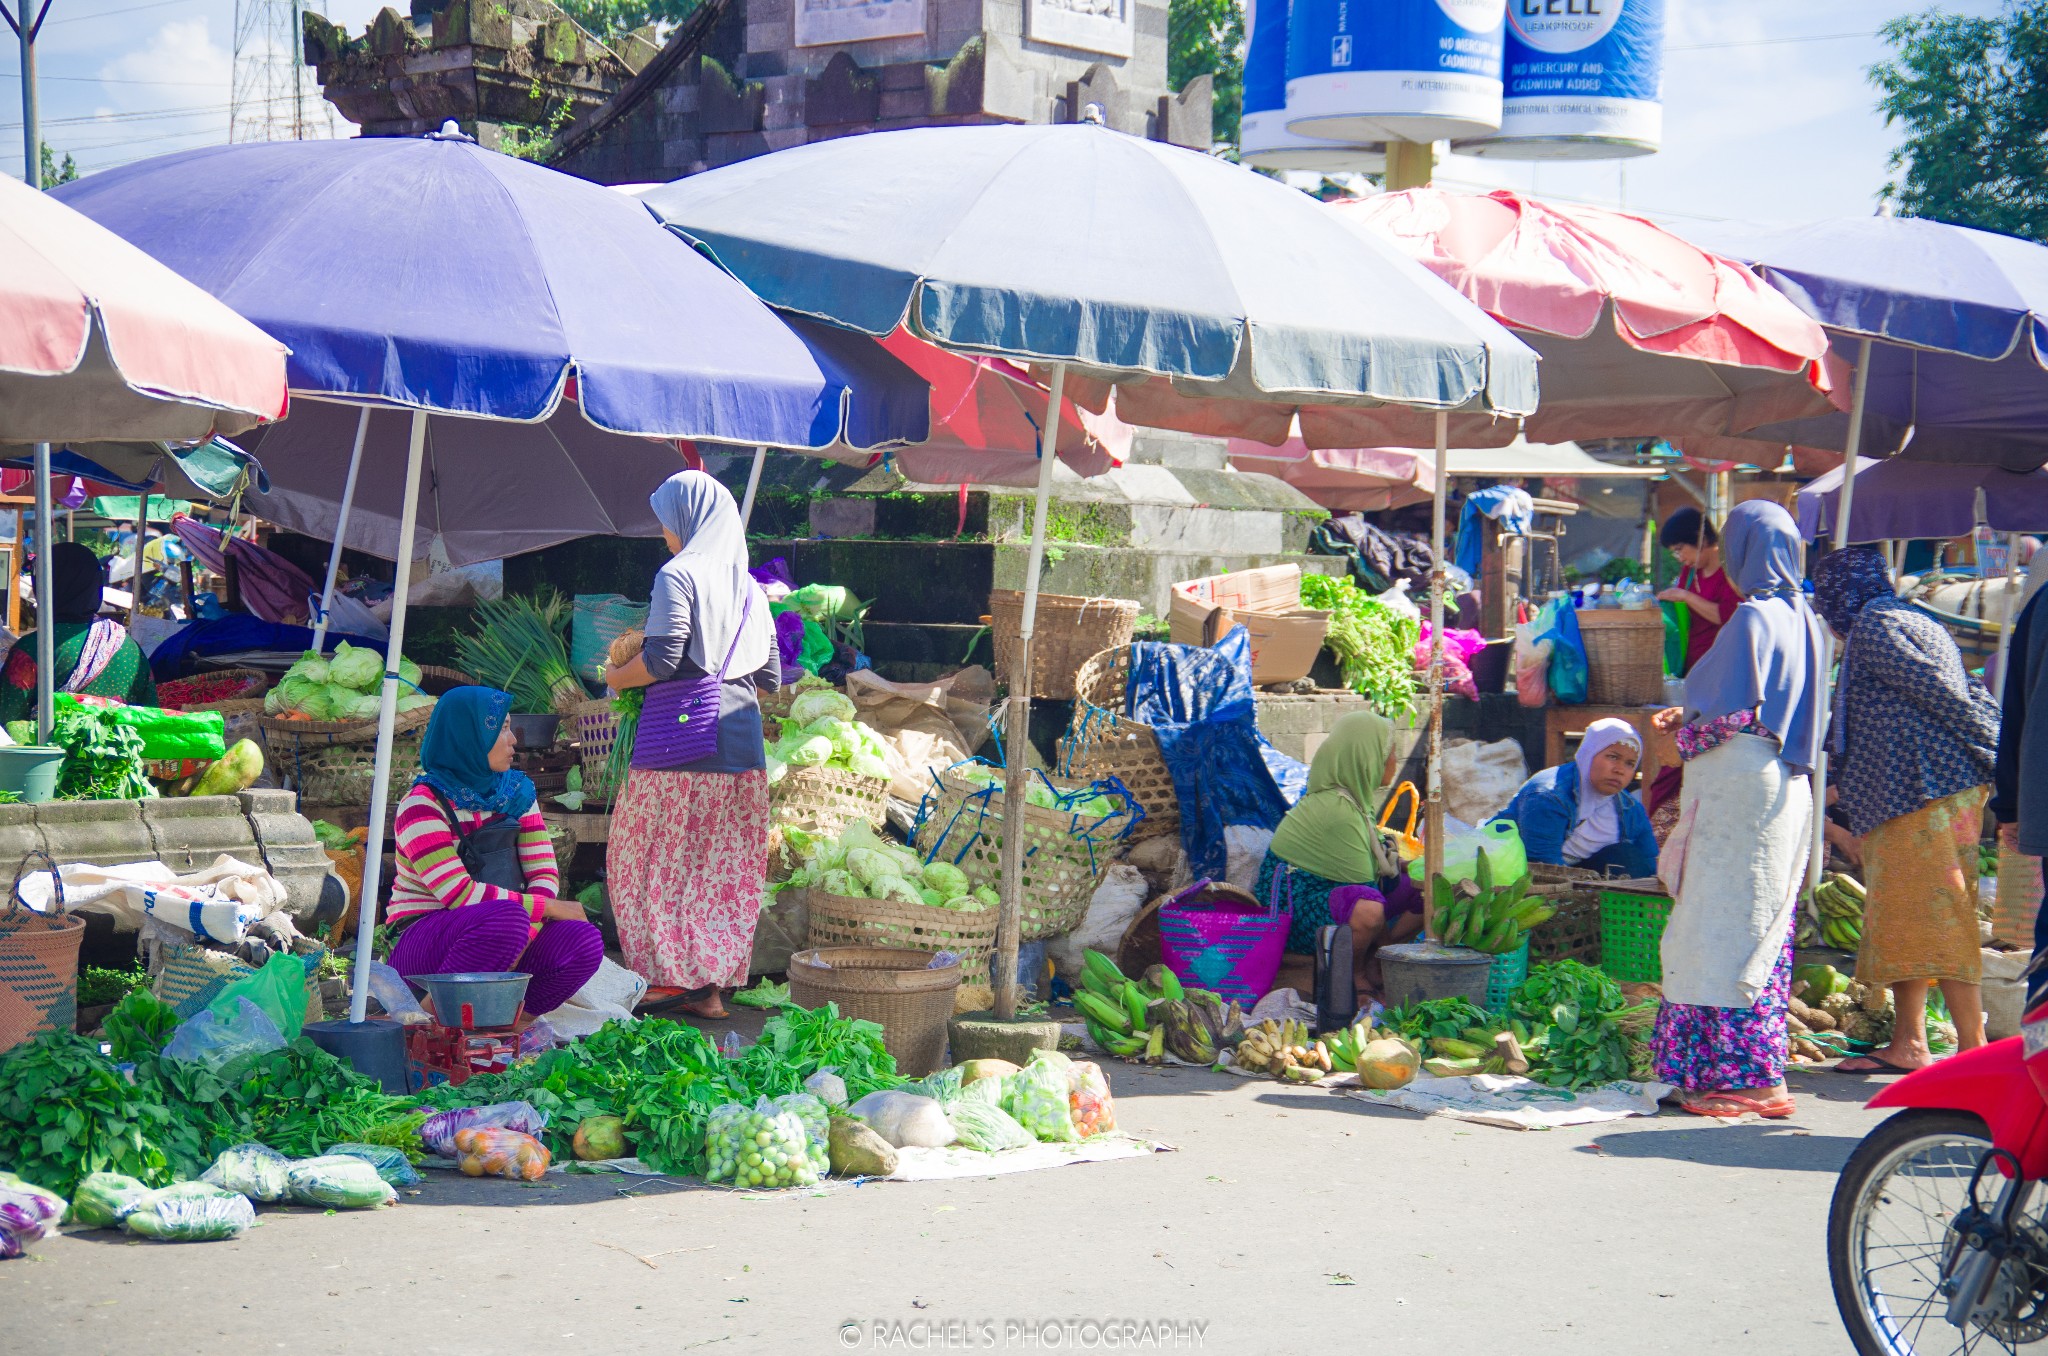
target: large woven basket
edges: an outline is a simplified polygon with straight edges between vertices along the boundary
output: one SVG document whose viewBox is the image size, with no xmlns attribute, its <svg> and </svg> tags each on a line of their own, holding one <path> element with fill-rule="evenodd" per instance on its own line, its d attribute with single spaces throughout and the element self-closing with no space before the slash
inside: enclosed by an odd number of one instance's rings
<svg viewBox="0 0 2048 1356">
<path fill-rule="evenodd" d="M 775 821 L 795 825 L 829 836 L 835 836 L 848 824 L 861 819 L 878 829 L 884 826 L 889 780 L 862 776 L 847 770 L 827 767 L 791 767 L 771 789 L 771 805 Z"/>
<path fill-rule="evenodd" d="M 1103 597 L 1081 597 L 1040 593 L 1037 600 L 1032 648 L 1031 685 L 1035 697 L 1064 700 L 1074 698 L 1078 673 L 1092 657 L 1105 650 L 1130 645 L 1141 606 L 1135 601 Z M 990 622 L 998 681 L 1010 681 L 1021 642 L 1024 593 L 1012 590 L 996 590 L 989 596 Z"/>
<path fill-rule="evenodd" d="M 1631 609 L 1580 609 L 1577 620 L 1588 661 L 1588 703 L 1596 705 L 1642 705 L 1662 702 L 1663 693 L 1663 660 L 1664 626 L 1661 608 Z"/>
<path fill-rule="evenodd" d="M 1060 770 L 1063 775 L 1084 781 L 1117 778 L 1145 810 L 1145 819 L 1132 831 L 1131 842 L 1180 833 L 1180 814 L 1177 794 L 1152 727 L 1125 716 L 1132 647 L 1126 645 L 1101 651 L 1086 662 L 1077 674 L 1071 725 L 1060 747 Z"/>
<path fill-rule="evenodd" d="M 263 731 L 266 745 L 280 757 L 291 751 L 303 751 L 336 745 L 359 744 L 374 744 L 378 736 L 378 720 L 359 722 L 326 722 L 288 719 L 278 715 L 264 715 L 256 722 Z M 430 720 L 433 707 L 430 703 L 396 715 L 393 727 L 395 735 L 423 728 Z"/>
<path fill-rule="evenodd" d="M 987 986 L 989 959 L 995 947 L 999 913 L 991 908 L 970 913 L 948 908 L 833 895 L 814 888 L 804 891 L 809 920 L 808 935 L 811 946 L 859 946 L 903 950 L 949 951 L 959 956 L 963 986 Z"/>
<path fill-rule="evenodd" d="M 1030 941 L 1067 934 L 1079 924 L 1106 869 L 1133 835 L 1129 811 L 1095 818 L 1027 803 L 1024 809 L 1023 893 L 1020 938 Z M 1006 820 L 1005 794 L 1000 787 L 982 786 L 953 775 L 937 774 L 937 787 L 924 798 L 913 841 L 928 860 L 956 865 L 973 886 L 1001 887 L 1001 849 Z M 1088 783 L 1048 778 L 1059 792 L 1079 790 Z"/>
<path fill-rule="evenodd" d="M 933 1073 L 945 1063 L 947 1023 L 954 1010 L 954 992 L 962 982 L 962 969 L 957 963 L 934 969 L 927 968 L 936 953 L 923 950 L 899 950 L 870 947 L 811 948 L 792 955 L 787 972 L 792 1002 L 807 1009 L 834 1002 L 843 1017 L 874 1021 L 883 1028 L 885 1044 L 900 1074 L 915 1077 Z"/>
<path fill-rule="evenodd" d="M 1601 961 L 1600 872 L 1585 869 L 1544 863 L 1530 863 L 1532 886 L 1570 886 L 1570 892 L 1550 898 L 1557 912 L 1530 932 L 1528 958 L 1531 964 L 1573 960 L 1597 967 Z"/>
<path fill-rule="evenodd" d="M 373 745 L 337 745 L 304 752 L 296 761 L 296 768 L 282 770 L 293 776 L 301 801 L 305 804 L 368 807 L 374 784 L 375 749 Z M 394 740 L 387 784 L 387 805 L 395 807 L 412 785 L 420 770 L 420 737 L 411 736 Z"/>
<path fill-rule="evenodd" d="M 609 803 L 618 789 L 606 782 L 606 770 L 616 738 L 618 719 L 609 699 L 600 699 L 577 705 L 566 716 L 572 723 L 583 776 L 583 790 L 593 801 Z"/>
<path fill-rule="evenodd" d="M 232 702 L 254 699 L 261 705 L 261 698 L 273 684 L 273 675 L 260 669 L 238 666 L 168 680 L 158 685 L 158 704 L 168 709 L 187 710 L 216 710 Z M 187 686 L 195 687 L 200 680 L 204 680 L 208 688 L 220 688 L 224 683 L 232 685 L 223 689 L 230 695 L 204 702 L 188 702 L 180 699 Z"/>
<path fill-rule="evenodd" d="M 57 916 L 48 916 L 25 907 L 15 893 L 0 909 L 0 1052 L 6 1051 L 40 1033 L 57 1030 L 72 1031 L 77 1017 L 76 990 L 79 954 L 85 931 L 84 918 L 64 913 L 61 881 L 55 895 Z M 24 861 L 16 874 L 17 887 L 22 874 L 37 864 L 56 875 L 54 863 L 40 851 Z"/>
</svg>

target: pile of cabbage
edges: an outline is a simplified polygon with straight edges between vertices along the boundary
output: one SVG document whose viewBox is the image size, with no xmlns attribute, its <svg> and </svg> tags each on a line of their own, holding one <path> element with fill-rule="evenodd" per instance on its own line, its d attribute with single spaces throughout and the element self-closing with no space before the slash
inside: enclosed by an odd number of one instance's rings
<svg viewBox="0 0 2048 1356">
<path fill-rule="evenodd" d="M 1076 791 L 1061 792 L 1054 787 L 1042 772 L 1033 770 L 1027 783 L 1026 799 L 1028 804 L 1088 818 L 1100 817 L 1126 812 L 1127 800 L 1121 795 L 1102 794 L 1099 789 L 1106 784 L 1099 782 Z M 945 775 L 980 789 L 993 788 L 998 794 L 1004 790 L 1005 771 L 979 760 L 970 760 L 946 769 Z"/>
<path fill-rule="evenodd" d="M 856 719 L 857 711 L 849 697 L 823 681 L 810 676 L 798 684 L 790 716 L 780 721 L 781 734 L 767 745 L 767 765 L 769 785 L 778 784 L 791 768 L 826 767 L 843 769 L 865 777 L 885 780 L 891 775 L 884 759 L 886 748 L 875 731 Z"/>
<path fill-rule="evenodd" d="M 331 660 L 310 649 L 294 664 L 266 697 L 265 712 L 272 715 L 299 713 L 317 721 L 360 722 L 376 721 L 380 713 L 380 693 L 385 657 L 374 649 L 352 646 L 345 641 L 338 643 Z M 412 688 L 402 688 L 396 707 L 400 714 L 432 703 L 434 699 L 416 690 L 422 673 L 416 664 L 402 656 L 399 661 L 400 678 Z"/>
<path fill-rule="evenodd" d="M 784 840 L 801 858 L 803 863 L 786 884 L 815 888 L 824 893 L 849 898 L 864 898 L 974 912 L 999 905 L 999 896 L 990 885 L 971 890 L 968 879 L 958 867 L 940 860 L 926 864 L 912 848 L 882 838 L 865 820 L 849 823 L 834 840 L 785 825 Z"/>
</svg>

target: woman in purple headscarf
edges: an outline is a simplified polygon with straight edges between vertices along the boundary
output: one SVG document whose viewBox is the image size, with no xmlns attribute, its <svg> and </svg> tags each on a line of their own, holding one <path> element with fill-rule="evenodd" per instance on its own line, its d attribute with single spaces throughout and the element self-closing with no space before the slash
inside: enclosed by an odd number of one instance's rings
<svg viewBox="0 0 2048 1356">
<path fill-rule="evenodd" d="M 1809 780 L 1822 738 L 1823 631 L 1803 594 L 1800 539 L 1791 516 L 1778 504 L 1752 500 L 1731 511 L 1722 534 L 1727 576 L 1743 598 L 1686 679 L 1686 707 L 1659 714 L 1659 727 L 1673 729 L 1685 767 L 1681 820 L 1666 845 L 1659 872 L 1677 896 L 1661 945 L 1664 999 L 1651 1043 L 1658 1078 L 1684 1089 L 1683 1109 L 1704 1116 L 1783 1118 L 1796 1109 L 1784 1085 L 1794 909 L 1803 881 L 1813 806 Z"/>
<path fill-rule="evenodd" d="M 657 685 L 692 683 L 720 674 L 716 742 L 709 754 L 673 764 L 657 756 L 663 732 L 643 714 L 625 786 L 614 807 L 607 851 L 607 889 L 626 963 L 650 980 L 651 1010 L 676 1007 L 713 1020 L 726 1016 L 719 990 L 745 984 L 765 878 L 769 806 L 758 690 L 779 690 L 781 669 L 768 602 L 749 573 L 744 531 L 732 494 L 707 473 L 688 469 L 662 483 L 650 500 L 673 556 L 656 574 L 641 652 L 607 668 L 606 681 L 613 690 L 648 687 L 651 712 Z"/>
</svg>

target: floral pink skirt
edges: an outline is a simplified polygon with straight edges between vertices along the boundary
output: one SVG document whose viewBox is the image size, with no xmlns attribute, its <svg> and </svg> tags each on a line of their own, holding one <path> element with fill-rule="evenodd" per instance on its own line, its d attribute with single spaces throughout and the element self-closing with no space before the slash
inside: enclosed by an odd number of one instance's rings
<svg viewBox="0 0 2048 1356">
<path fill-rule="evenodd" d="M 607 891 L 626 964 L 654 985 L 690 989 L 746 983 L 764 887 L 769 805 L 766 773 L 694 773 L 632 769 L 613 812 L 607 851 Z"/>
</svg>

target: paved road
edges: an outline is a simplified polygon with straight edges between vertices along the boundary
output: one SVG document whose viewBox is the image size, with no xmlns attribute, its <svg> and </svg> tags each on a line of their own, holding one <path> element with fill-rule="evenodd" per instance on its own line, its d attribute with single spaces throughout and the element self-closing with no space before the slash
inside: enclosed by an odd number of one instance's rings
<svg viewBox="0 0 2048 1356">
<path fill-rule="evenodd" d="M 876 1185 L 758 1200 L 704 1188 L 623 1190 L 617 1180 L 559 1177 L 533 1187 L 439 1175 L 396 1210 L 359 1214 L 268 1210 L 260 1227 L 235 1243 L 169 1246 L 95 1233 L 48 1240 L 31 1260 L 0 1265 L 0 1349 L 23 1356 L 104 1352 L 508 1354 L 1112 1349 L 1064 1320 L 1127 1320 L 1181 1336 L 1153 1349 L 1286 1354 L 1336 1349 L 1564 1354 L 1761 1349 L 1825 1356 L 1850 1350 L 1827 1293 L 1823 1242 L 1826 1207 L 1838 1166 L 1877 1116 L 1860 1108 L 1874 1082 L 1815 1073 L 1794 1079 L 1802 1110 L 1791 1122 L 1719 1124 L 1673 1114 L 1596 1129 L 1527 1134 L 1418 1118 L 1319 1092 L 1198 1072 L 1110 1066 L 1123 1127 L 1178 1146 L 1171 1154 L 978 1181 Z"/>
</svg>

